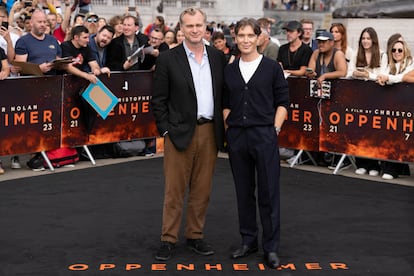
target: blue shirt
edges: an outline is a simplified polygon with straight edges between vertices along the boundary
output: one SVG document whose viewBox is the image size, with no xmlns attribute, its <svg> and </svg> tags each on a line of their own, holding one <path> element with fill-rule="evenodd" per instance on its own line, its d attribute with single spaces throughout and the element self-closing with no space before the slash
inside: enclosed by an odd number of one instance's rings
<svg viewBox="0 0 414 276">
<path fill-rule="evenodd" d="M 100 55 L 99 50 L 99 49 L 95 41 L 96 34 L 92 34 L 94 35 L 90 35 L 88 45 L 94 57 L 98 64 L 101 68 L 105 66 L 106 62 L 106 47 L 100 50 L 102 51 Z"/>
<path fill-rule="evenodd" d="M 58 57 L 61 57 L 61 48 L 57 40 L 52 36 L 46 34 L 44 39 L 40 40 L 36 38 L 30 33 L 24 35 L 17 40 L 15 47 L 15 51 L 16 55 L 27 55 L 27 62 L 38 64 L 46 63 L 52 61 Z"/>
<path fill-rule="evenodd" d="M 212 119 L 214 114 L 214 101 L 213 92 L 211 71 L 208 56 L 204 46 L 204 50 L 202 60 L 200 65 L 195 58 L 195 54 L 187 47 L 184 40 L 183 45 L 187 55 L 191 70 L 197 99 L 197 118 L 203 117 L 208 119 Z"/>
</svg>

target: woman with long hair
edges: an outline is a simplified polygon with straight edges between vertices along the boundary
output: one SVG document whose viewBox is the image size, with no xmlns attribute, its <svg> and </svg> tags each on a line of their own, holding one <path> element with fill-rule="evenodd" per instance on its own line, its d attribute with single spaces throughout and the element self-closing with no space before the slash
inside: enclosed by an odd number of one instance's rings
<svg viewBox="0 0 414 276">
<path fill-rule="evenodd" d="M 347 76 L 357 79 L 369 80 L 376 81 L 378 75 L 384 72 L 387 65 L 386 55 L 380 51 L 378 36 L 375 30 L 371 27 L 367 27 L 362 30 L 358 44 L 358 50 L 352 57 L 348 65 L 348 72 Z M 357 169 L 355 170 L 355 174 L 362 175 L 367 173 L 371 176 L 378 176 L 381 168 L 378 160 L 361 158 L 356 158 Z"/>
<path fill-rule="evenodd" d="M 388 65 L 384 74 L 380 74 L 377 78 L 377 82 L 381 85 L 391 84 L 398 83 L 403 81 L 403 76 L 414 69 L 414 62 L 409 47 L 400 34 L 395 34 L 388 39 L 387 46 L 387 51 Z M 407 163 L 400 163 L 388 161 L 382 161 L 381 166 L 383 174 L 382 173 L 382 178 L 386 180 L 391 180 L 398 177 L 400 175 L 410 175 L 410 169 Z"/>
<path fill-rule="evenodd" d="M 378 74 L 380 74 L 384 71 L 387 66 L 387 61 L 386 57 L 380 49 L 379 44 L 378 36 L 376 31 L 372 27 L 368 27 L 363 29 L 360 36 L 358 44 L 358 49 L 356 53 L 352 57 L 348 65 L 348 77 L 376 81 Z"/>
<path fill-rule="evenodd" d="M 348 46 L 347 35 L 347 31 L 345 26 L 341 23 L 333 23 L 331 26 L 329 31 L 331 32 L 334 38 L 334 44 L 335 48 L 342 51 L 345 55 L 345 56 L 347 63 L 349 63 L 354 53 L 354 50 L 350 47 Z"/>
</svg>

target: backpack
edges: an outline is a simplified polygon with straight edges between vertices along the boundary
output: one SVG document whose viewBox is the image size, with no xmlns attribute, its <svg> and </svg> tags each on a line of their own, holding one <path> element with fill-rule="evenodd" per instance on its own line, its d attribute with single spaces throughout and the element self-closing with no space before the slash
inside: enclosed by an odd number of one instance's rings
<svg viewBox="0 0 414 276">
<path fill-rule="evenodd" d="M 113 144 L 113 149 L 114 157 L 128 157 L 140 155 L 144 150 L 146 146 L 145 141 L 141 140 L 134 140 L 130 141 L 125 141 L 117 142 Z"/>
<path fill-rule="evenodd" d="M 79 155 L 76 149 L 72 148 L 64 147 L 65 148 L 60 148 L 52 150 L 46 151 L 46 154 L 51 163 L 53 167 L 58 168 L 64 166 L 64 165 L 73 164 L 79 161 Z M 45 160 L 43 164 L 47 169 L 47 164 Z"/>
</svg>

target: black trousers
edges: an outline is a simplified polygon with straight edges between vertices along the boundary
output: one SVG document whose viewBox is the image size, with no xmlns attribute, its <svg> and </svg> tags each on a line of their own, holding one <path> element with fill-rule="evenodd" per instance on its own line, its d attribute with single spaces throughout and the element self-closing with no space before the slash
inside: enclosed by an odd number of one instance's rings
<svg viewBox="0 0 414 276">
<path fill-rule="evenodd" d="M 261 127 L 237 128 L 229 128 L 226 133 L 228 145 L 230 163 L 235 184 L 238 206 L 239 228 L 242 239 L 242 243 L 251 246 L 257 244 L 258 240 L 258 228 L 256 215 L 257 211 L 256 206 L 256 185 L 259 211 L 263 231 L 262 240 L 262 245 L 264 252 L 277 252 L 279 247 L 280 237 L 280 190 L 279 186 L 280 174 L 280 163 L 278 142 L 276 133 L 273 126 L 259 126 Z"/>
</svg>

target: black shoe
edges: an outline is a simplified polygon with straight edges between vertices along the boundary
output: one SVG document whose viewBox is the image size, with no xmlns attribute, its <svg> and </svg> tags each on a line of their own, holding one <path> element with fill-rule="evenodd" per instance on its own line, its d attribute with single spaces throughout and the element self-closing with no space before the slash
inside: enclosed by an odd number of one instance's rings
<svg viewBox="0 0 414 276">
<path fill-rule="evenodd" d="M 171 259 L 172 255 L 173 247 L 174 249 L 175 244 L 172 243 L 167 241 L 161 241 L 161 243 L 160 247 L 156 253 L 155 258 L 156 260 L 163 261 L 167 261 L 167 260 Z"/>
<path fill-rule="evenodd" d="M 266 265 L 270 267 L 271 268 L 275 268 L 279 267 L 280 263 L 280 261 L 276 253 L 274 252 L 268 252 L 270 253 L 265 253 L 265 255 L 264 257 Z"/>
<path fill-rule="evenodd" d="M 202 255 L 206 256 L 215 254 L 211 246 L 208 244 L 202 239 L 187 239 L 187 247 L 196 253 Z"/>
<path fill-rule="evenodd" d="M 249 247 L 249 246 L 244 244 L 239 248 L 233 252 L 231 257 L 234 259 L 236 259 L 246 257 L 249 255 L 258 251 L 258 247 L 257 246 L 253 246 Z"/>
</svg>

